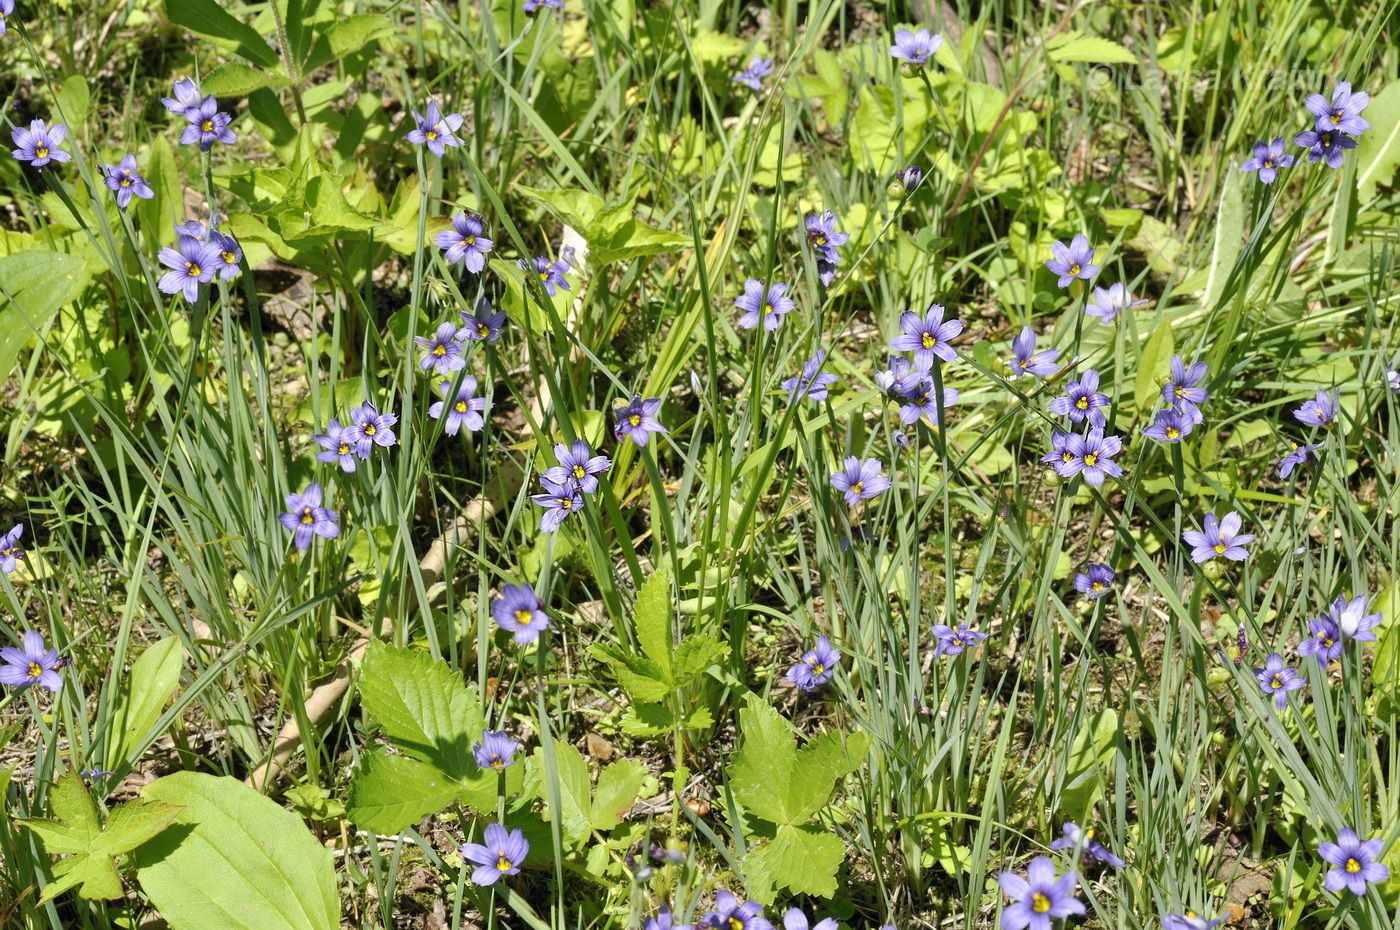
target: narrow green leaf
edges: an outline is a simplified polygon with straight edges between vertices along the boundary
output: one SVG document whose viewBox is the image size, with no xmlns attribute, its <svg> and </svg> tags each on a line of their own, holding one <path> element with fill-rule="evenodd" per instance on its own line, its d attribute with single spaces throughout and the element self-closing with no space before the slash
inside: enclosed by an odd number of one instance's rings
<svg viewBox="0 0 1400 930">
<path fill-rule="evenodd" d="M 1151 409 L 1160 395 L 1158 381 L 1169 374 L 1170 360 L 1175 351 L 1172 323 L 1169 319 L 1162 318 L 1142 351 L 1134 384 L 1134 404 L 1140 412 Z"/>
<path fill-rule="evenodd" d="M 178 687 L 183 663 L 183 652 L 178 638 L 168 637 L 147 648 L 133 665 L 113 719 L 113 724 L 119 736 L 109 745 L 106 760 L 107 767 L 114 770 L 124 763 L 138 748 L 146 744 L 149 733 Z"/>
<path fill-rule="evenodd" d="M 1201 303 L 1204 308 L 1212 308 L 1220 298 L 1228 278 L 1238 258 L 1244 233 L 1245 215 L 1242 191 L 1243 173 L 1237 170 L 1229 170 L 1226 175 L 1221 193 L 1211 258 L 1207 281 Z"/>
<path fill-rule="evenodd" d="M 279 62 L 278 55 L 262 36 L 254 29 L 231 15 L 215 0 L 165 0 L 166 11 L 171 22 L 188 29 L 196 34 L 231 43 L 238 54 L 255 64 L 270 68 L 276 67 Z"/>
</svg>

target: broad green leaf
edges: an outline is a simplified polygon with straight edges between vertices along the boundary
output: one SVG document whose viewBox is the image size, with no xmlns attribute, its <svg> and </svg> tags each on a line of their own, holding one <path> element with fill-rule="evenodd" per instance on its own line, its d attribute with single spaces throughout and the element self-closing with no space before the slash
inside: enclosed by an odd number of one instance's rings
<svg viewBox="0 0 1400 930">
<path fill-rule="evenodd" d="M 654 663 L 666 683 L 673 683 L 671 655 L 673 648 L 670 569 L 664 565 L 646 579 L 637 595 L 634 613 L 634 626 L 637 640 L 644 654 Z"/>
<path fill-rule="evenodd" d="M 1204 308 L 1213 308 L 1223 292 L 1227 280 L 1238 258 L 1244 233 L 1245 211 L 1242 193 L 1243 172 L 1232 170 L 1227 172 L 1221 193 L 1208 277 L 1201 303 Z"/>
<path fill-rule="evenodd" d="M 650 660 L 636 655 L 625 653 L 615 647 L 596 644 L 590 648 L 590 654 L 608 664 L 613 675 L 630 697 L 637 701 L 648 703 L 664 701 L 674 690 L 666 674 Z"/>
<path fill-rule="evenodd" d="M 1400 164 L 1400 79 L 1386 85 L 1371 101 L 1365 114 L 1372 127 L 1370 131 L 1363 134 L 1358 141 L 1356 160 L 1358 167 L 1356 181 L 1360 201 L 1364 203 L 1374 196 L 1378 185 L 1392 181 Z"/>
<path fill-rule="evenodd" d="M 20 352 L 36 334 L 45 330 L 62 307 L 81 293 L 88 280 L 85 261 L 74 255 L 44 251 L 30 251 L 0 258 L 0 378 L 8 378 L 14 370 Z"/>
<path fill-rule="evenodd" d="M 516 185 L 511 188 L 512 193 L 518 193 L 544 206 L 566 223 L 581 232 L 587 229 L 598 215 L 604 211 L 604 204 L 601 198 L 587 191 L 575 189 L 562 189 L 546 191 L 521 185 Z"/>
<path fill-rule="evenodd" d="M 203 92 L 220 96 L 245 96 L 258 89 L 276 86 L 285 86 L 290 84 L 289 79 L 279 71 L 265 68 L 254 68 L 239 62 L 227 62 L 215 68 L 201 80 L 200 87 Z"/>
<path fill-rule="evenodd" d="M 336 22 L 327 29 L 326 35 L 330 51 L 337 60 L 360 50 L 370 43 L 384 37 L 394 34 L 396 28 L 387 16 L 377 13 L 366 13 L 347 17 Z"/>
<path fill-rule="evenodd" d="M 1393 579 L 1370 604 L 1371 609 L 1382 614 L 1382 622 L 1376 626 L 1377 641 L 1372 676 L 1372 701 L 1387 720 L 1393 720 L 1400 712 L 1400 580 Z"/>
<path fill-rule="evenodd" d="M 90 105 L 90 91 L 86 79 L 80 74 L 74 74 L 65 79 L 56 91 L 56 96 L 62 120 L 66 122 L 71 136 L 76 136 L 77 130 L 84 124 Z"/>
<path fill-rule="evenodd" d="M 605 832 L 617 826 L 634 803 L 648 772 L 646 766 L 635 760 L 621 759 L 608 766 L 600 773 L 590 808 L 590 823 L 595 830 Z"/>
<path fill-rule="evenodd" d="M 277 68 L 279 61 L 276 52 L 257 31 L 228 13 L 217 0 L 165 0 L 165 6 L 168 17 L 174 23 L 200 35 L 230 43 L 238 54 L 255 64 L 269 68 Z"/>
<path fill-rule="evenodd" d="M 1142 351 L 1134 384 L 1134 398 L 1136 407 L 1140 412 L 1150 410 L 1160 396 L 1158 382 L 1169 374 L 1170 360 L 1175 351 L 1171 319 L 1162 318 Z"/>
<path fill-rule="evenodd" d="M 119 736 L 108 747 L 106 762 L 108 768 L 116 770 L 136 751 L 145 744 L 149 733 L 178 687 L 183 663 L 183 652 L 178 638 L 168 637 L 147 648 L 133 665 L 112 723 Z"/>
<path fill-rule="evenodd" d="M 844 846 L 839 838 L 821 829 L 784 824 L 779 826 L 773 839 L 764 845 L 751 849 L 743 861 L 749 893 L 762 904 L 773 904 L 779 890 L 786 890 L 793 894 L 806 894 L 829 899 L 836 891 L 836 876 L 845 855 Z"/>
<path fill-rule="evenodd" d="M 761 697 L 751 694 L 740 714 L 740 728 L 743 738 L 729 770 L 729 779 L 735 796 L 751 814 L 777 824 L 803 824 L 826 806 L 838 782 L 861 764 L 869 748 L 869 738 L 863 733 L 827 733 L 812 740 L 799 751 L 796 744 L 796 737 L 789 723 Z"/>
<path fill-rule="evenodd" d="M 53 866 L 54 881 L 46 886 L 40 900 L 46 902 L 77 885 L 79 895 L 86 899 L 116 899 L 125 895 L 114 859 L 130 852 L 162 832 L 180 813 L 180 807 L 157 800 L 134 800 L 114 809 L 105 828 L 100 824 L 96 806 L 79 776 L 71 771 L 62 776 L 48 796 L 54 816 L 52 820 L 26 819 L 19 822 L 38 835 L 49 854 L 71 854 Z"/>
<path fill-rule="evenodd" d="M 318 842 L 300 818 L 236 779 L 182 771 L 159 779 L 142 790 L 146 798 L 180 806 L 175 828 L 141 847 L 135 854 L 141 886 L 172 930 L 207 930 L 214 925 L 223 930 L 339 930 L 339 901 L 331 851 Z"/>
<path fill-rule="evenodd" d="M 694 636 L 684 640 L 675 650 L 673 660 L 673 676 L 677 686 L 682 687 L 689 684 L 728 651 L 728 646 L 710 636 Z"/>
<path fill-rule="evenodd" d="M 1172 227 L 1150 215 L 1143 215 L 1139 221 L 1137 231 L 1129 240 L 1129 244 L 1143 253 L 1150 267 L 1154 270 L 1164 274 L 1172 273 L 1176 269 L 1176 265 L 1184 246 Z"/>
<path fill-rule="evenodd" d="M 587 235 L 590 261 L 599 266 L 642 257 L 677 251 L 693 244 L 691 237 L 651 226 L 630 216 L 623 223 L 606 232 L 591 232 Z"/>
<path fill-rule="evenodd" d="M 690 45 L 695 58 L 702 64 L 713 64 L 727 61 L 743 54 L 748 47 L 748 43 L 741 38 L 707 29 L 701 31 L 691 38 Z"/>
<path fill-rule="evenodd" d="M 424 652 L 375 643 L 370 647 L 362 666 L 359 685 L 364 711 L 380 724 L 386 737 L 408 756 L 433 765 L 457 780 L 480 772 L 469 746 L 484 730 L 481 702 L 474 689 L 467 688 L 458 672 Z"/>
<path fill-rule="evenodd" d="M 155 196 L 151 200 L 137 200 L 137 208 L 144 235 L 161 244 L 170 244 L 175 238 L 173 224 L 183 221 L 182 183 L 171 144 L 163 135 L 157 135 L 152 140 L 144 173 Z"/>
<path fill-rule="evenodd" d="M 1059 811 L 1066 820 L 1083 823 L 1103 793 L 1105 781 L 1105 768 L 1112 760 L 1115 740 L 1118 730 L 1118 715 L 1112 708 L 1104 708 L 1086 719 L 1076 733 L 1072 743 L 1063 787 L 1059 800 Z"/>
<path fill-rule="evenodd" d="M 790 726 L 763 698 L 751 694 L 740 714 L 741 746 L 735 754 L 728 774 L 735 797 L 754 815 L 775 823 L 786 823 L 791 819 L 784 787 L 792 779 L 797 757 L 796 741 Z"/>
<path fill-rule="evenodd" d="M 1137 64 L 1137 59 L 1133 54 L 1121 45 L 1111 40 L 1096 36 L 1084 35 L 1076 31 L 1069 31 L 1058 36 L 1045 46 L 1049 55 L 1055 62 L 1085 62 L 1099 64 Z"/>
<path fill-rule="evenodd" d="M 374 749 L 362 755 L 352 777 L 346 815 L 359 827 L 380 834 L 396 834 L 419 822 L 422 818 L 446 808 L 463 794 L 464 786 L 430 764 L 406 757 L 390 755 L 381 749 Z"/>
<path fill-rule="evenodd" d="M 671 731 L 675 725 L 675 715 L 665 705 L 657 703 L 638 703 L 632 705 L 623 716 L 620 727 L 630 735 L 640 737 L 651 737 Z"/>
<path fill-rule="evenodd" d="M 799 753 L 792 779 L 785 787 L 788 796 L 789 818 L 792 822 L 801 823 L 811 819 L 829 803 L 833 790 L 840 780 L 858 768 L 869 751 L 869 737 L 862 732 L 848 733 L 837 731 L 824 733 L 809 742 Z"/>
<path fill-rule="evenodd" d="M 554 754 L 559 782 L 560 808 L 558 818 L 562 834 L 572 844 L 588 836 L 590 829 L 592 806 L 589 775 L 586 763 L 578 749 L 564 741 L 556 740 L 554 744 Z M 542 748 L 536 748 L 534 758 L 537 774 L 543 784 L 549 777 Z M 553 821 L 556 815 L 555 811 L 547 810 L 547 820 Z M 545 791 L 541 791 L 541 796 L 547 799 L 550 795 Z"/>
</svg>

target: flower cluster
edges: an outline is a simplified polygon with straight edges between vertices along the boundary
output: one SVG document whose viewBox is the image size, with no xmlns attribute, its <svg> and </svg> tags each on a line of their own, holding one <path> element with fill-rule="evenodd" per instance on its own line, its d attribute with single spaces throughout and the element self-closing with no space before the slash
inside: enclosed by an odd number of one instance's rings
<svg viewBox="0 0 1400 930">
<path fill-rule="evenodd" d="M 543 532 L 555 532 L 565 519 L 583 507 L 583 495 L 595 493 L 600 485 L 597 476 L 607 472 L 611 466 L 611 460 L 606 455 L 594 455 L 586 441 L 576 440 L 571 445 L 557 444 L 553 447 L 558 464 L 540 474 L 540 483 L 544 492 L 532 495 L 532 501 L 545 509 L 541 519 L 540 528 Z"/>
</svg>

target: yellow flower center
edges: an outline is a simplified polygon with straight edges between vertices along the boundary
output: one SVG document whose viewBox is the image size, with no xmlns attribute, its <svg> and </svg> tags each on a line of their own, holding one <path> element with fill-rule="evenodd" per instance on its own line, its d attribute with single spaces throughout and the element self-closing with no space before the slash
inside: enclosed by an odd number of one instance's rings
<svg viewBox="0 0 1400 930">
<path fill-rule="evenodd" d="M 513 864 L 505 854 L 503 851 L 501 853 L 496 864 L 497 871 L 507 871 L 513 868 Z"/>
<path fill-rule="evenodd" d="M 1272 159 L 1265 159 L 1262 163 L 1262 167 L 1266 169 L 1272 168 L 1274 167 L 1274 163 Z"/>
<path fill-rule="evenodd" d="M 454 410 L 458 413 L 464 413 L 468 412 L 468 406 L 467 402 L 463 400 L 458 400 L 454 406 Z"/>
<path fill-rule="evenodd" d="M 476 241 L 474 236 L 467 236 L 463 238 L 463 244 L 469 247 L 474 246 Z"/>
<path fill-rule="evenodd" d="M 1275 674 L 1272 678 L 1270 684 L 1271 689 L 1278 690 L 1282 688 L 1283 686 L 1281 678 L 1281 674 Z"/>
<path fill-rule="evenodd" d="M 1082 396 L 1076 400 L 1075 405 L 1078 410 L 1087 410 L 1089 405 L 1088 398 Z"/>
<path fill-rule="evenodd" d="M 1091 582 L 1091 589 L 1094 591 L 1101 591 L 1104 587 L 1103 583 L 1098 581 Z"/>
<path fill-rule="evenodd" d="M 1222 543 L 1218 543 L 1213 547 L 1215 554 L 1223 554 L 1227 547 Z"/>
<path fill-rule="evenodd" d="M 196 262 L 188 261 L 185 266 L 187 270 L 187 274 L 192 277 L 199 277 L 202 273 L 202 269 Z"/>
<path fill-rule="evenodd" d="M 737 917 L 730 917 L 728 920 L 730 930 L 744 930 L 744 924 L 743 920 Z"/>
<path fill-rule="evenodd" d="M 30 661 L 27 666 L 27 676 L 32 679 L 36 679 L 42 676 L 43 670 L 39 663 L 34 661 Z"/>
<path fill-rule="evenodd" d="M 580 464 L 574 464 L 572 471 L 575 478 L 581 479 L 587 476 L 586 469 Z"/>
<path fill-rule="evenodd" d="M 1360 872 L 1362 867 L 1360 862 L 1354 857 L 1350 857 L 1345 864 L 1345 871 L 1350 874 L 1355 874 Z"/>
<path fill-rule="evenodd" d="M 1098 456 L 1096 453 L 1089 453 L 1084 456 L 1085 465 L 1089 466 L 1093 466 L 1096 464 Z"/>
<path fill-rule="evenodd" d="M 48 146 L 40 145 L 35 147 L 35 153 L 37 157 L 42 158 L 47 157 L 49 153 Z"/>
<path fill-rule="evenodd" d="M 1323 135 L 1320 139 L 1320 143 L 1323 148 L 1330 148 L 1331 144 L 1331 139 L 1330 135 Z"/>
<path fill-rule="evenodd" d="M 850 490 L 858 496 L 863 492 L 864 486 L 863 481 L 857 481 L 850 486 Z"/>
<path fill-rule="evenodd" d="M 433 355 L 441 357 L 446 355 L 446 346 L 439 344 L 433 350 Z"/>
<path fill-rule="evenodd" d="M 237 255 L 235 252 L 228 250 L 224 250 L 221 254 L 226 264 L 232 265 L 237 263 Z"/>
<path fill-rule="evenodd" d="M 210 119 L 206 119 L 201 122 L 201 131 L 207 133 L 213 131 L 213 121 Z"/>
<path fill-rule="evenodd" d="M 529 623 L 532 617 L 532 612 L 529 610 L 522 609 L 515 611 L 514 615 L 517 622 L 523 625 Z"/>
<path fill-rule="evenodd" d="M 1051 903 L 1048 897 L 1041 893 L 1037 892 L 1032 895 L 1032 908 L 1035 913 L 1040 914 L 1047 913 L 1050 909 Z"/>
<path fill-rule="evenodd" d="M 478 324 L 477 328 L 478 336 L 484 339 L 489 336 L 489 328 L 484 324 Z"/>
<path fill-rule="evenodd" d="M 1180 432 L 1177 428 L 1168 426 L 1165 431 L 1165 434 L 1168 439 L 1176 439 L 1180 436 Z"/>
<path fill-rule="evenodd" d="M 425 132 L 425 138 L 429 141 L 435 141 L 437 138 L 437 133 L 434 129 L 430 129 Z"/>
<path fill-rule="evenodd" d="M 641 415 L 633 413 L 628 418 L 629 424 L 633 427 L 639 427 L 641 420 Z"/>
<path fill-rule="evenodd" d="M 1342 117 L 1341 113 L 1335 110 L 1329 115 L 1330 122 L 1334 125 L 1339 125 Z"/>
<path fill-rule="evenodd" d="M 1076 263 L 1072 263 L 1069 267 L 1069 271 L 1070 275 L 1078 275 L 1082 269 L 1080 264 Z"/>
<path fill-rule="evenodd" d="M 1073 460 L 1073 456 L 1068 452 L 1062 452 L 1062 462 L 1067 463 L 1071 462 Z"/>
<path fill-rule="evenodd" d="M 120 187 L 130 187 L 132 183 L 131 179 L 128 177 L 124 177 L 119 181 Z"/>
<path fill-rule="evenodd" d="M 363 427 L 363 431 L 366 436 L 374 436 L 376 432 L 376 427 L 372 424 L 368 424 Z"/>
<path fill-rule="evenodd" d="M 341 456 L 348 455 L 350 451 L 348 444 L 342 442 L 337 445 L 337 454 Z"/>
<path fill-rule="evenodd" d="M 315 523 L 312 508 L 304 506 L 300 522 L 305 525 L 310 525 Z"/>
<path fill-rule="evenodd" d="M 571 510 L 572 504 L 571 498 L 561 497 L 558 501 L 560 508 L 566 511 Z"/>
<path fill-rule="evenodd" d="M 926 332 L 922 334 L 921 343 L 924 349 L 930 349 L 935 348 L 937 344 L 937 340 L 933 333 Z"/>
<path fill-rule="evenodd" d="M 812 664 L 811 669 L 814 675 L 820 675 L 824 674 L 825 670 L 825 666 L 822 664 Z"/>
</svg>

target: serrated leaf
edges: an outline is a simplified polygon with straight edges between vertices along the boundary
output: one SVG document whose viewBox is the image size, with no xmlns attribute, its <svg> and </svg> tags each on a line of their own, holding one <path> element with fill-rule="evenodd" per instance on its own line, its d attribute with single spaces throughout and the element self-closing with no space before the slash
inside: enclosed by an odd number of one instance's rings
<svg viewBox="0 0 1400 930">
<path fill-rule="evenodd" d="M 1242 192 L 1243 172 L 1232 170 L 1227 172 L 1222 188 L 1208 277 L 1201 303 L 1204 308 L 1212 308 L 1220 297 L 1240 252 L 1245 222 L 1245 211 Z"/>
<path fill-rule="evenodd" d="M 748 892 L 762 904 L 773 904 L 779 890 L 787 889 L 791 894 L 807 894 L 829 899 L 836 891 L 836 876 L 845 854 L 844 847 L 840 839 L 817 828 L 808 828 L 785 824 L 779 827 L 773 839 L 765 845 L 750 850 L 743 860 Z"/>
<path fill-rule="evenodd" d="M 1356 184 L 1360 199 L 1363 203 L 1375 195 L 1377 186 L 1391 181 L 1400 165 L 1400 79 L 1388 84 L 1372 98 L 1365 115 L 1373 127 L 1358 140 L 1356 159 L 1357 167 Z"/>
<path fill-rule="evenodd" d="M 752 693 L 740 713 L 740 729 L 743 739 L 730 767 L 729 778 L 735 796 L 750 813 L 774 823 L 787 823 L 790 819 L 786 793 L 780 787 L 787 785 L 793 776 L 797 755 L 796 741 L 789 725 L 767 702 Z"/>
<path fill-rule="evenodd" d="M 661 229 L 630 217 L 604 231 L 592 230 L 587 235 L 590 260 L 597 266 L 676 251 L 692 245 L 692 239 L 688 236 Z"/>
<path fill-rule="evenodd" d="M 277 54 L 262 36 L 254 29 L 231 15 L 215 0 L 166 0 L 165 5 L 167 15 L 172 22 L 200 35 L 231 43 L 238 54 L 255 64 L 274 69 L 279 63 Z"/>
<path fill-rule="evenodd" d="M 155 800 L 134 800 L 113 810 L 105 828 L 100 824 L 96 806 L 79 776 L 71 771 L 62 776 L 49 795 L 53 820 L 26 819 L 19 822 L 38 835 L 49 854 L 71 854 L 53 866 L 54 881 L 46 886 L 40 900 L 46 902 L 77 885 L 79 896 L 88 899 L 116 899 L 125 895 L 114 859 L 132 851 L 161 833 L 180 813 L 181 807 Z"/>
<path fill-rule="evenodd" d="M 147 736 L 178 687 L 183 663 L 183 651 L 177 638 L 169 637 L 148 647 L 133 665 L 128 678 L 128 687 L 124 690 L 112 722 L 119 736 L 108 746 L 107 767 L 114 770 L 147 741 Z"/>
<path fill-rule="evenodd" d="M 1160 396 L 1158 385 L 1159 379 L 1168 375 L 1170 360 L 1175 351 L 1171 319 L 1162 318 L 1147 342 L 1140 358 L 1134 384 L 1134 404 L 1141 413 L 1150 410 Z"/>
<path fill-rule="evenodd" d="M 1086 62 L 1100 64 L 1137 64 L 1137 59 L 1128 49 L 1113 41 L 1102 37 L 1086 35 L 1073 31 L 1061 35 L 1047 45 L 1047 51 L 1052 60 L 1059 62 Z"/>
<path fill-rule="evenodd" d="M 740 728 L 743 739 L 729 770 L 729 779 L 735 796 L 750 814 L 777 824 L 802 824 L 825 807 L 839 780 L 859 766 L 868 750 L 870 739 L 863 733 L 827 733 L 813 740 L 799 751 L 792 727 L 765 700 L 751 694 L 740 714 Z"/>
<path fill-rule="evenodd" d="M 634 700 L 647 703 L 664 701 L 671 693 L 672 688 L 660 669 L 650 660 L 643 657 L 624 653 L 614 647 L 597 644 L 590 649 L 590 653 L 610 665 L 613 676 L 623 688 Z"/>
<path fill-rule="evenodd" d="M 621 726 L 624 732 L 636 737 L 652 737 L 669 731 L 675 726 L 675 716 L 665 705 L 657 703 L 633 704 L 622 717 Z"/>
<path fill-rule="evenodd" d="M 200 85 L 202 92 L 219 96 L 245 96 L 258 89 L 276 86 L 285 86 L 290 84 L 289 79 L 277 70 L 264 68 L 254 68 L 239 62 L 227 62 L 218 66 L 201 79 Z"/>
<path fill-rule="evenodd" d="M 332 854 L 308 830 L 300 818 L 235 778 L 183 772 L 160 778 L 143 789 L 144 797 L 182 807 L 171 831 L 140 847 L 135 854 L 140 884 L 172 930 L 276 930 L 339 930 L 339 903 Z"/>
<path fill-rule="evenodd" d="M 799 751 L 793 779 L 786 787 L 788 795 L 789 819 L 797 824 L 812 818 L 829 803 L 833 791 L 839 781 L 859 767 L 869 750 L 869 737 L 862 732 L 848 733 L 838 731 L 824 733 L 812 740 Z"/>
<path fill-rule="evenodd" d="M 728 646 L 710 636 L 695 636 L 685 640 L 676 648 L 673 659 L 673 676 L 677 687 L 683 687 L 689 684 L 728 651 Z"/>
<path fill-rule="evenodd" d="M 706 29 L 699 32 L 689 40 L 691 49 L 696 59 L 702 64 L 712 64 L 722 62 L 744 53 L 748 45 L 742 38 Z"/>
<path fill-rule="evenodd" d="M 423 652 L 376 643 L 371 646 L 362 665 L 359 685 L 364 711 L 380 724 L 386 737 L 407 755 L 435 766 L 450 777 L 460 779 L 479 772 L 469 746 L 484 730 L 482 707 L 475 690 L 467 687 L 457 672 Z"/>
<path fill-rule="evenodd" d="M 654 663 L 664 683 L 669 684 L 673 683 L 671 658 L 673 643 L 670 569 L 664 566 L 648 577 L 637 594 L 633 620 L 637 640 L 644 654 Z"/>
<path fill-rule="evenodd" d="M 605 832 L 621 823 L 625 815 L 634 803 L 648 771 L 644 765 L 634 760 L 622 759 L 608 766 L 600 773 L 590 808 L 590 823 L 594 829 Z"/>
<path fill-rule="evenodd" d="M 431 765 L 408 757 L 390 755 L 382 749 L 376 749 L 362 755 L 352 778 L 346 808 L 349 819 L 361 828 L 380 834 L 397 834 L 419 822 L 422 818 L 445 808 L 462 796 L 466 787 Z"/>
</svg>

